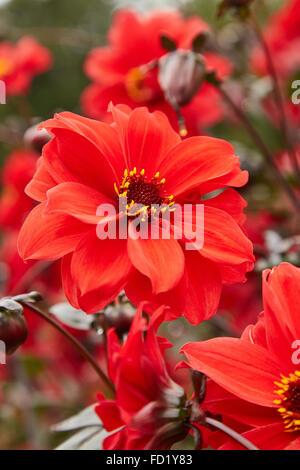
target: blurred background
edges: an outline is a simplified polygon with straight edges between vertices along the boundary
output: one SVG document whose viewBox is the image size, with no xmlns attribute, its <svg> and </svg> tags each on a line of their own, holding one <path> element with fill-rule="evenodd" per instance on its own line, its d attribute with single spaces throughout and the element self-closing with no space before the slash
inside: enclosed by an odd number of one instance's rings
<svg viewBox="0 0 300 470">
<path fill-rule="evenodd" d="M 248 66 L 255 41 L 251 32 L 231 12 L 217 20 L 216 13 L 219 0 L 138 0 L 134 1 L 118 0 L 0 0 L 0 42 L 7 40 L 15 42 L 25 35 L 33 36 L 53 53 L 54 65 L 48 72 L 36 76 L 27 95 L 10 97 L 5 105 L 0 105 L 0 166 L 4 168 L 12 154 L 17 151 L 23 152 L 23 134 L 28 127 L 63 110 L 81 113 L 80 96 L 90 82 L 83 71 L 83 64 L 90 50 L 106 43 L 106 35 L 116 9 L 130 6 L 143 12 L 151 8 L 179 8 L 185 16 L 197 14 L 210 24 L 215 33 L 218 52 L 229 58 L 235 68 L 230 84 L 231 95 L 241 100 L 245 109 L 275 154 L 284 148 L 281 135 L 260 107 L 259 100 L 268 90 L 268 81 L 255 76 Z M 101 389 L 94 373 L 59 335 L 41 320 L 25 312 L 29 328 L 28 339 L 16 355 L 8 359 L 6 365 L 0 365 L 0 449 L 53 448 L 66 437 L 50 432 L 50 426 L 95 401 L 95 393 Z M 243 327 L 257 315 L 261 308 L 260 291 L 261 270 L 286 258 L 299 265 L 298 248 L 289 251 L 292 244 L 277 250 L 281 242 L 295 235 L 295 229 L 290 225 L 289 216 L 272 175 L 267 172 L 260 154 L 245 131 L 228 111 L 226 119 L 206 131 L 211 135 L 229 140 L 236 148 L 244 168 L 248 169 L 251 175 L 249 185 L 241 192 L 249 203 L 247 228 L 256 248 L 258 260 L 255 272 L 249 276 L 249 282 L 242 287 L 225 289 L 221 302 L 219 316 L 199 327 L 193 327 L 182 319 L 166 325 L 164 332 L 177 348 L 188 340 L 204 339 L 217 335 L 238 335 Z M 58 265 L 31 265 L 29 273 L 24 271 L 15 249 L 18 223 L 0 223 L 1 248 L 0 271 L 1 291 L 3 295 L 18 293 L 29 286 L 46 294 L 47 306 L 65 301 L 61 291 Z M 102 326 L 89 331 L 72 330 L 101 363 L 105 362 Z M 29 167 L 36 156 L 22 154 L 16 157 L 11 166 L 2 171 L 1 198 L 8 179 L 16 177 L 20 182 L 19 191 L 23 191 L 26 169 L 18 162 L 28 160 Z M 255 5 L 256 13 L 262 25 L 284 2 L 280 0 L 256 0 Z M 122 301 L 117 310 L 130 317 L 130 307 Z M 14 210 L 14 215 L 23 214 L 23 202 L 21 197 Z M 175 355 L 171 353 L 170 362 L 175 361 Z M 24 273 L 28 280 L 23 283 Z"/>
</svg>

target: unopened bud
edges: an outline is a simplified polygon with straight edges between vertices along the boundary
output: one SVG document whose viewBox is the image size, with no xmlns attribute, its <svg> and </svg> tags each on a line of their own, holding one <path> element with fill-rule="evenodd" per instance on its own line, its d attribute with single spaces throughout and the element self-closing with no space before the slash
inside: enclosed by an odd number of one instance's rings
<svg viewBox="0 0 300 470">
<path fill-rule="evenodd" d="M 23 309 L 21 305 L 12 299 L 8 298 L 0 299 L 0 340 L 3 341 L 6 347 L 6 354 L 13 354 L 25 341 L 27 337 L 28 331 L 26 322 L 23 313 Z"/>
<path fill-rule="evenodd" d="M 105 317 L 107 324 L 109 328 L 115 328 L 116 332 L 120 337 L 128 332 L 135 314 L 135 309 L 130 305 L 122 304 L 115 307 L 108 307 L 105 311 Z"/>
<path fill-rule="evenodd" d="M 38 130 L 39 123 L 27 129 L 24 135 L 24 142 L 26 146 L 32 150 L 36 151 L 37 153 L 41 153 L 42 150 L 44 145 L 51 139 L 51 135 L 48 133 L 46 129 L 44 129 Z"/>
<path fill-rule="evenodd" d="M 167 100 L 173 105 L 180 107 L 187 105 L 189 103 L 199 90 L 205 78 L 205 64 L 201 55 L 192 51 L 177 50 L 162 57 L 159 62 L 159 71 L 158 80 Z"/>
</svg>

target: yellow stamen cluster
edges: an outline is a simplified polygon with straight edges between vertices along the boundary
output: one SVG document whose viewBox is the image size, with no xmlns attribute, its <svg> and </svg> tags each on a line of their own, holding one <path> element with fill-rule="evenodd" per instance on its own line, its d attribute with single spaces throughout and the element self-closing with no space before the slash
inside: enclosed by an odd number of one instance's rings
<svg viewBox="0 0 300 470">
<path fill-rule="evenodd" d="M 171 211 L 174 204 L 173 195 L 167 196 L 164 194 L 163 187 L 166 181 L 165 178 L 161 178 L 158 171 L 153 178 L 148 179 L 145 173 L 145 169 L 143 169 L 138 173 L 135 166 L 134 169 L 129 171 L 125 168 L 123 179 L 119 190 L 116 182 L 114 186 L 116 193 L 120 198 L 122 197 L 127 198 L 126 211 L 128 216 L 133 217 L 140 215 L 142 215 L 142 220 L 146 220 L 150 216 L 155 214 L 158 210 L 155 206 L 159 206 L 159 211 L 161 214 L 167 210 Z"/>
<path fill-rule="evenodd" d="M 283 419 L 285 426 L 285 431 L 290 432 L 300 431 L 300 371 L 297 370 L 293 373 L 292 373 L 287 377 L 281 374 L 281 380 L 274 383 L 278 388 L 274 391 L 278 396 L 278 398 L 274 400 L 274 404 L 278 406 L 278 411 Z"/>
</svg>

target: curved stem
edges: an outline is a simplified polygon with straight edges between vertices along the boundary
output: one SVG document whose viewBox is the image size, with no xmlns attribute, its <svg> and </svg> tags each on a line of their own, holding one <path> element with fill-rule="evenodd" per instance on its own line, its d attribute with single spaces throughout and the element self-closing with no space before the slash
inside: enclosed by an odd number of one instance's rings
<svg viewBox="0 0 300 470">
<path fill-rule="evenodd" d="M 262 33 L 260 26 L 252 11 L 250 18 L 258 39 L 264 52 L 270 75 L 273 81 L 275 102 L 276 102 L 279 112 L 279 114 L 283 136 L 285 141 L 290 159 L 299 183 L 300 185 L 300 169 L 296 153 L 292 144 L 290 136 L 289 128 L 285 111 L 284 101 L 282 95 L 276 68 L 274 65 L 271 53 Z"/>
<path fill-rule="evenodd" d="M 292 189 L 281 173 L 278 169 L 273 160 L 272 155 L 268 148 L 265 144 L 262 138 L 246 115 L 234 102 L 222 86 L 220 85 L 218 89 L 221 95 L 224 99 L 230 106 L 243 124 L 256 145 L 260 150 L 264 157 L 267 162 L 272 169 L 277 179 L 288 196 L 292 202 L 296 210 L 300 212 L 300 203 Z"/>
<path fill-rule="evenodd" d="M 89 362 L 103 382 L 107 385 L 109 389 L 113 392 L 115 391 L 114 385 L 111 381 L 102 370 L 87 349 L 72 335 L 66 330 L 53 318 L 30 303 L 24 300 L 20 299 L 16 299 L 21 305 L 42 318 L 50 324 L 62 334 L 72 345 L 76 347 L 80 354 Z"/>
<path fill-rule="evenodd" d="M 205 418 L 206 423 L 222 432 L 230 437 L 240 444 L 248 450 L 261 450 L 257 447 L 247 439 L 229 427 L 223 423 L 215 419 L 208 417 Z"/>
</svg>

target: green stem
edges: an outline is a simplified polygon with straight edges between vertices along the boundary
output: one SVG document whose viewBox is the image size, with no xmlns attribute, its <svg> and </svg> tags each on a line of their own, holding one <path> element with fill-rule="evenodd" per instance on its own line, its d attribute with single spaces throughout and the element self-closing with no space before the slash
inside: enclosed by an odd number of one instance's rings
<svg viewBox="0 0 300 470">
<path fill-rule="evenodd" d="M 112 392 L 115 392 L 115 388 L 113 383 L 111 381 L 102 370 L 99 366 L 95 360 L 85 347 L 72 335 L 66 330 L 53 318 L 35 306 L 28 302 L 19 298 L 19 300 L 17 295 L 16 299 L 23 307 L 38 315 L 50 324 L 64 336 L 72 345 L 76 347 L 80 354 L 89 362 L 103 382 L 105 383 Z"/>
</svg>

